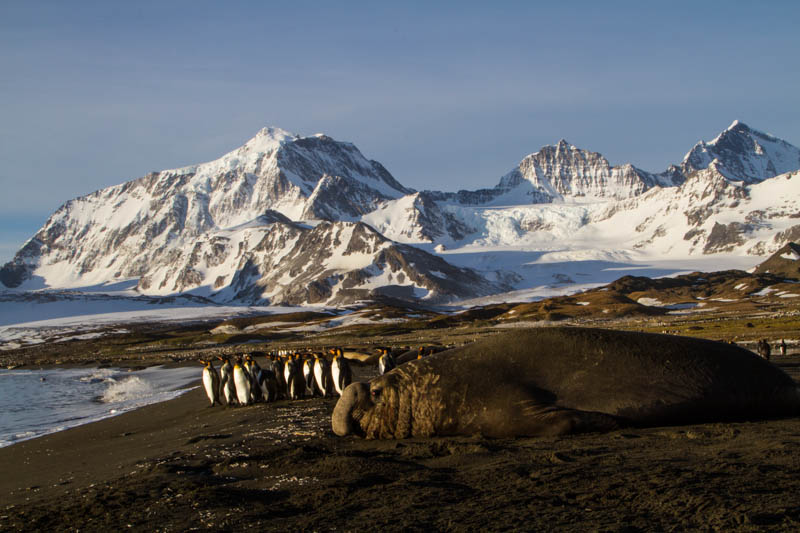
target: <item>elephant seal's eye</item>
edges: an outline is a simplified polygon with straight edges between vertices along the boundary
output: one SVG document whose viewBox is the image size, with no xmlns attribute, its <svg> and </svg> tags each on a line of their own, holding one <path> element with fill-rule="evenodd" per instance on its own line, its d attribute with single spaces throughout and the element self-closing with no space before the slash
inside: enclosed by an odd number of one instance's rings
<svg viewBox="0 0 800 533">
<path fill-rule="evenodd" d="M 377 387 L 370 389 L 370 393 L 374 400 L 380 397 L 383 388 Z"/>
</svg>

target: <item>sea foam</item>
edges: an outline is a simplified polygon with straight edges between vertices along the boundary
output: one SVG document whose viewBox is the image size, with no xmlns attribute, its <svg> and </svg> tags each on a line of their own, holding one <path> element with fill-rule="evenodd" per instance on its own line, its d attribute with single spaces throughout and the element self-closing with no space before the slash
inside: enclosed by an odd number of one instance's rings
<svg viewBox="0 0 800 533">
<path fill-rule="evenodd" d="M 103 393 L 100 399 L 103 403 L 117 403 L 142 400 L 153 396 L 157 392 L 153 385 L 149 382 L 136 376 L 132 376 L 118 381 L 111 381 Z"/>
</svg>

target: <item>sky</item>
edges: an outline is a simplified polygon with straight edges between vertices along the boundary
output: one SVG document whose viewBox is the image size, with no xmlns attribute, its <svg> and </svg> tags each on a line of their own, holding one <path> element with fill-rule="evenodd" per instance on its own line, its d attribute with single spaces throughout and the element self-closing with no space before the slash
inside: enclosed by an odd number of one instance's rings
<svg viewBox="0 0 800 533">
<path fill-rule="evenodd" d="M 800 146 L 800 1 L 620 2 L 329 2 L 85 1 L 5 0 L 0 3 L 0 220 L 0 264 L 7 262 L 61 204 L 74 198 L 157 171 L 212 160 L 243 144 L 264 126 L 276 126 L 301 135 L 320 133 L 355 144 L 367 158 L 378 160 L 406 187 L 449 191 L 492 187 L 525 156 L 563 138 L 580 147 L 602 153 L 614 164 L 630 163 L 654 173 L 680 161 L 697 141 L 712 139 L 735 119 Z"/>
</svg>

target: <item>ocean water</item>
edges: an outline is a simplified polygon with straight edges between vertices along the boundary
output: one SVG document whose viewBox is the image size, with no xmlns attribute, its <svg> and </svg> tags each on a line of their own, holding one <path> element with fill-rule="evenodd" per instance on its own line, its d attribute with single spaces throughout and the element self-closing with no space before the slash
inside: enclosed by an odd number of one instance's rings
<svg viewBox="0 0 800 533">
<path fill-rule="evenodd" d="M 193 388 L 190 384 L 201 377 L 201 368 L 176 368 L 153 367 L 142 370 L 110 369 L 0 370 L 0 447 L 112 416 L 150 404 L 171 399 Z"/>
</svg>

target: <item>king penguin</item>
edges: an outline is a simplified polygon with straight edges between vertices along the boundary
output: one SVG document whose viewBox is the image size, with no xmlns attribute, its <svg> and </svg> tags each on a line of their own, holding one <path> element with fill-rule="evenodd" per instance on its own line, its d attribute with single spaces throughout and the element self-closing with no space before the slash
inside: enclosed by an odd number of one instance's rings
<svg viewBox="0 0 800 533">
<path fill-rule="evenodd" d="M 332 393 L 332 383 L 330 363 L 323 356 L 322 358 L 316 357 L 314 365 L 314 376 L 316 384 L 322 396 L 327 397 Z"/>
<path fill-rule="evenodd" d="M 220 385 L 222 389 L 222 393 L 228 406 L 232 406 L 235 402 L 236 394 L 236 390 L 233 377 L 233 368 L 228 357 L 218 357 L 222 363 L 220 370 Z"/>
<path fill-rule="evenodd" d="M 235 384 L 237 398 L 240 405 L 248 405 L 250 402 L 250 378 L 243 366 L 241 359 L 240 357 L 233 366 L 233 380 Z"/>
<path fill-rule="evenodd" d="M 252 356 L 251 354 L 246 354 L 244 365 L 250 381 L 250 403 L 257 403 L 263 398 L 262 391 L 259 381 L 259 376 L 261 372 L 261 368 Z"/>
<path fill-rule="evenodd" d="M 331 366 L 331 371 L 334 388 L 337 394 L 341 396 L 343 390 L 352 382 L 352 372 L 348 361 L 344 357 L 341 349 L 337 347 Z"/>
<path fill-rule="evenodd" d="M 295 400 L 303 398 L 305 393 L 305 384 L 301 370 L 299 367 L 299 359 L 296 359 L 290 356 L 290 359 L 286 362 L 284 374 L 287 384 L 287 393 L 290 399 Z"/>
<path fill-rule="evenodd" d="M 202 379 L 203 385 L 212 407 L 218 403 L 221 405 L 221 401 L 219 397 L 220 387 L 219 389 L 220 379 L 216 369 L 215 369 L 211 360 L 207 361 L 199 360 L 204 366 Z"/>
<path fill-rule="evenodd" d="M 307 392 L 313 396 L 318 392 L 315 386 L 315 380 L 314 369 L 316 361 L 315 358 L 306 358 L 303 363 L 303 374 Z"/>
<path fill-rule="evenodd" d="M 273 363 L 273 367 L 278 387 L 278 397 L 282 398 L 286 396 L 287 388 L 287 383 L 285 377 L 285 362 L 282 356 L 277 354 L 272 357 Z"/>
<path fill-rule="evenodd" d="M 380 374 L 383 375 L 396 367 L 395 361 L 388 349 L 382 348 L 381 350 L 382 354 L 379 359 L 378 364 Z"/>
<path fill-rule="evenodd" d="M 262 392 L 262 396 L 265 402 L 272 402 L 277 400 L 278 394 L 278 382 L 276 378 L 275 368 L 273 362 L 268 358 L 263 368 L 261 368 L 258 379 L 259 386 Z"/>
</svg>

